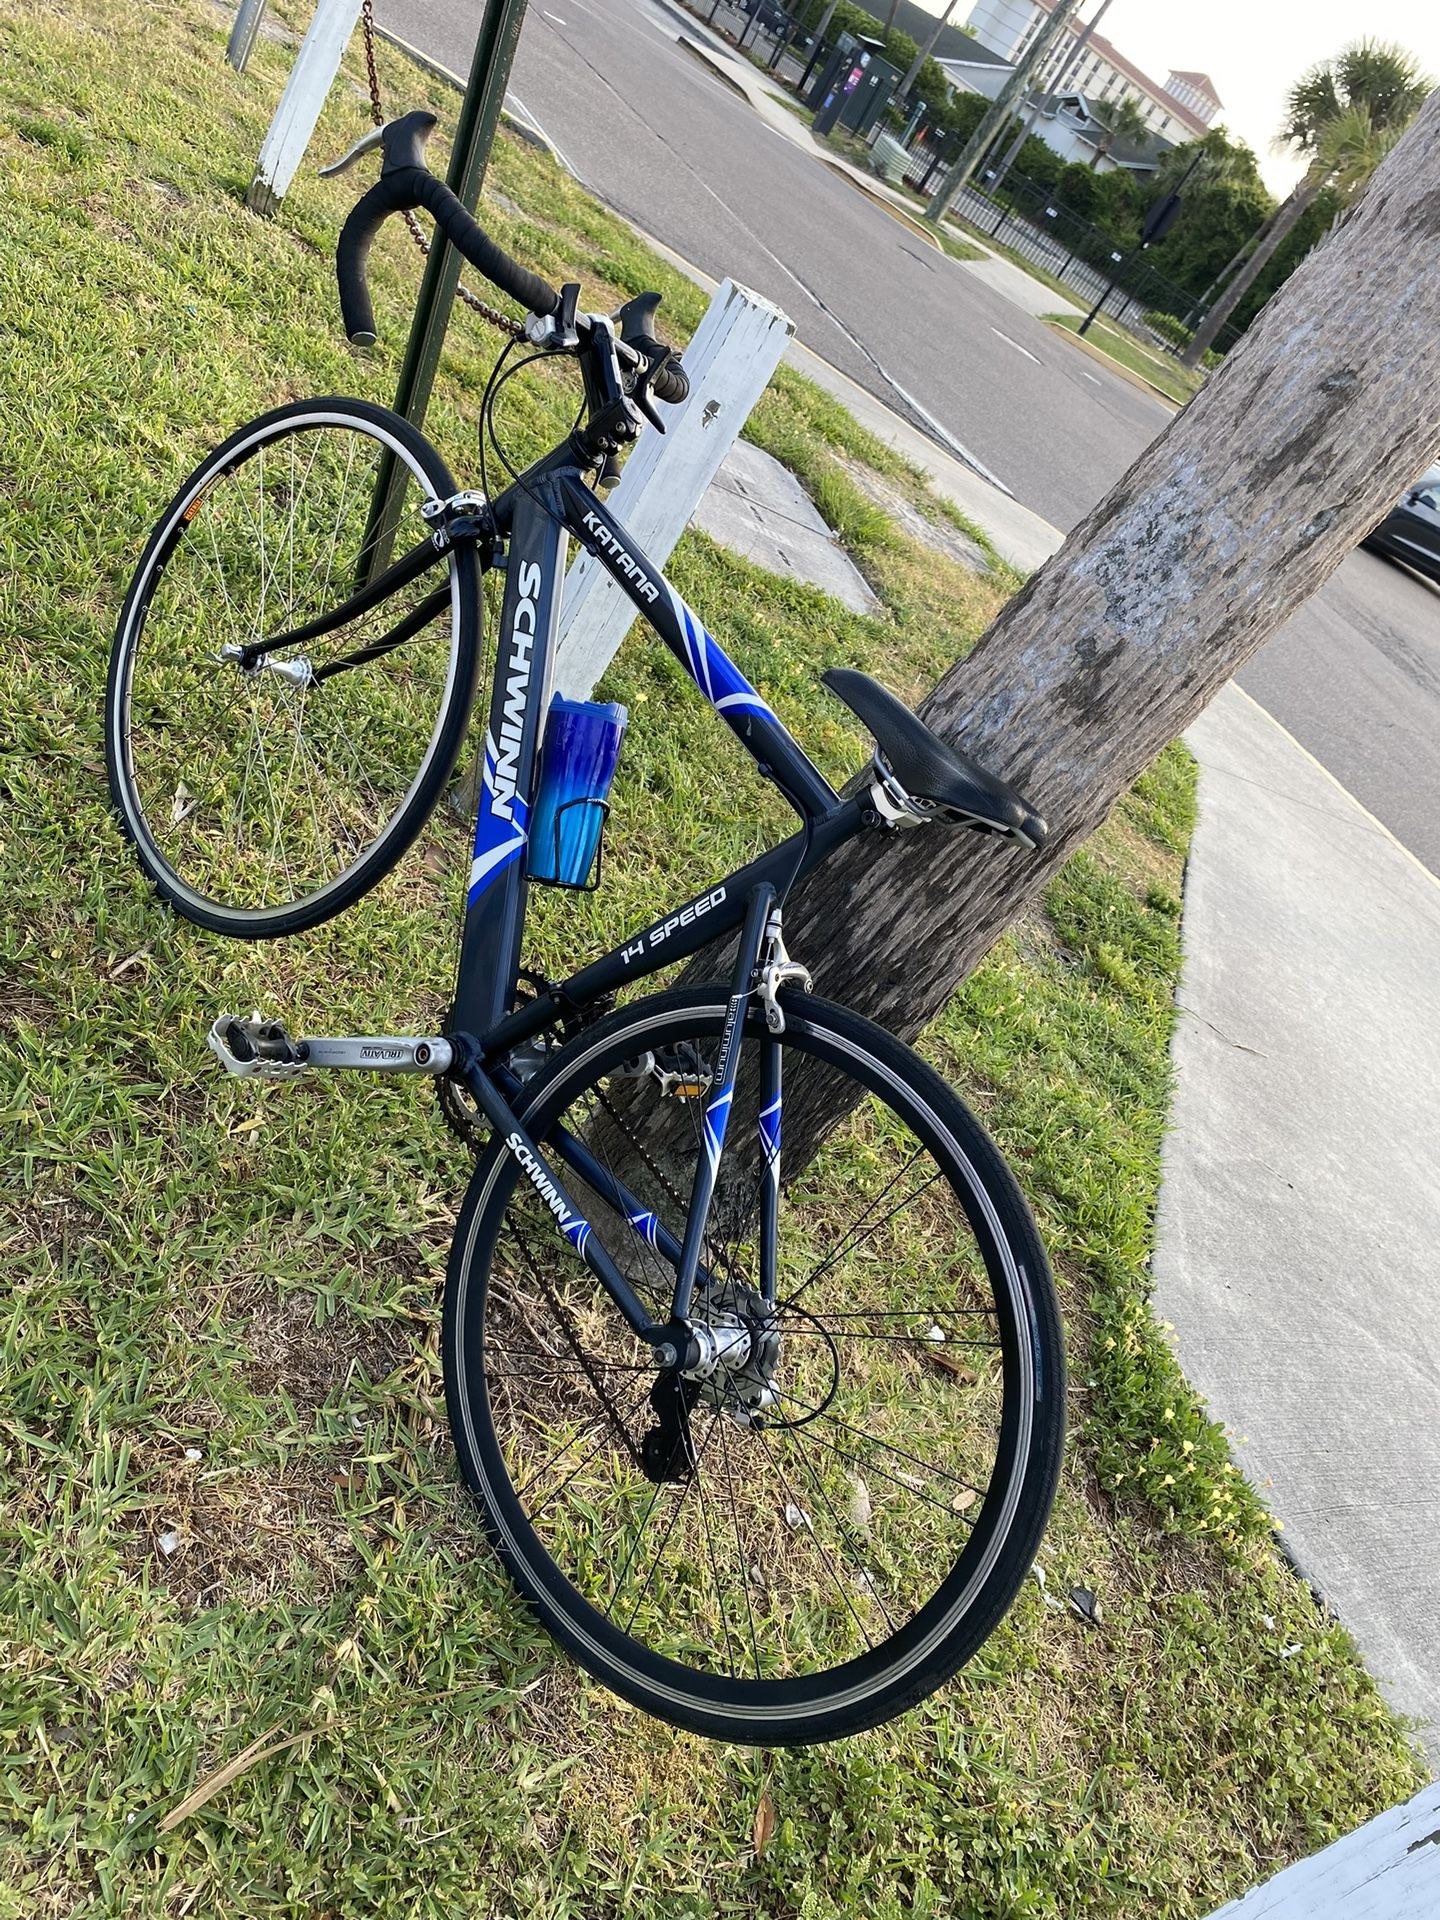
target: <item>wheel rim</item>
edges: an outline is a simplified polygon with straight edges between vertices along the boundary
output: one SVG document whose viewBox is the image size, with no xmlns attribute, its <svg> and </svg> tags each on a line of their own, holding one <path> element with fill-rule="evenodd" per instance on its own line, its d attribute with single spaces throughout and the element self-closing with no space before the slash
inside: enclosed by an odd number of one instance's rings
<svg viewBox="0 0 1440 1920">
<path fill-rule="evenodd" d="M 469 1268 L 492 1262 L 483 1338 L 470 1337 L 463 1420 L 482 1427 L 486 1503 L 525 1585 L 561 1593 L 567 1641 L 586 1663 L 663 1710 L 666 1699 L 781 1723 L 808 1707 L 827 1713 L 903 1684 L 975 1610 L 1019 1511 L 1033 1406 L 1032 1352 L 1014 1333 L 1028 1293 L 980 1188 L 961 1199 L 952 1181 L 964 1152 L 937 1176 L 927 1129 L 877 1111 L 873 1093 L 805 1174 L 781 1214 L 781 1358 L 774 1375 L 777 1426 L 757 1432 L 702 1399 L 689 1418 L 697 1473 L 675 1485 L 654 1484 L 640 1463 L 645 1431 L 656 1424 L 645 1351 L 580 1266 L 563 1257 L 530 1196 L 497 1164 L 492 1201 L 473 1216 Z M 717 1274 L 754 1260 L 745 1198 L 728 1205 L 724 1247 L 708 1255 Z M 671 1269 L 646 1247 L 625 1260 L 627 1275 L 658 1312 L 667 1303 Z M 658 1170 L 646 1170 L 631 1151 L 625 1178 L 638 1198 L 674 1225 L 676 1210 Z M 612 1252 L 638 1245 L 613 1210 L 587 1189 L 580 1201 Z M 615 1155 L 623 1138 L 603 1111 L 589 1138 Z M 596 1101 L 565 1095 L 567 1121 L 593 1119 Z M 735 1112 L 753 1122 L 754 1106 L 742 1073 Z M 724 1012 L 715 1008 L 704 1041 L 713 1054 Z M 793 1019 L 790 1038 L 818 1048 Z M 688 1114 L 692 1153 L 698 1150 L 698 1119 Z"/>
<path fill-rule="evenodd" d="M 247 668 L 234 651 L 298 626 L 347 598 L 359 580 L 361 545 L 379 463 L 392 455 L 400 493 L 397 544 L 401 551 L 425 531 L 418 509 L 437 489 L 414 452 L 378 425 L 338 413 L 318 413 L 260 427 L 198 473 L 170 509 L 128 610 L 115 721 L 127 817 L 141 844 L 182 902 L 261 922 L 345 891 L 362 869 L 387 856 L 442 745 L 456 680 L 460 627 L 459 570 L 438 568 L 333 634 L 277 650 Z M 336 674 L 324 670 L 378 640 L 437 593 L 440 604 L 394 652 Z M 303 662 L 322 677 L 305 685 Z"/>
</svg>

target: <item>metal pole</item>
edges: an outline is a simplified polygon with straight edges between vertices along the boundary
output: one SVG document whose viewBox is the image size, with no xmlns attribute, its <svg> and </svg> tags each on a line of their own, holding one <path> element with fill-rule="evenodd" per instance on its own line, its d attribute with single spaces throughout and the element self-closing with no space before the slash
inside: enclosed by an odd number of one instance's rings
<svg viewBox="0 0 1440 1920">
<path fill-rule="evenodd" d="M 1069 75 L 1078 63 L 1095 29 L 1111 4 L 1111 0 L 1103 0 L 1097 11 L 1078 35 L 1048 86 L 1049 93 L 1058 94 Z M 1032 133 L 1042 110 L 1044 91 L 1038 93 L 1027 119 L 1000 163 L 991 191 L 997 192 L 1016 160 L 1026 140 Z"/>
<path fill-rule="evenodd" d="M 1083 336 L 1104 307 L 1112 291 L 1116 290 L 1114 281 L 1102 277 L 1103 282 L 1101 295 L 1083 320 L 1077 330 L 1078 334 Z M 1124 266 L 1123 260 L 1119 265 Z"/>
<path fill-rule="evenodd" d="M 477 205 L 524 14 L 526 0 L 484 0 L 469 77 L 458 119 L 447 177 L 447 184 L 473 215 Z M 394 409 L 417 426 L 423 423 L 461 270 L 460 255 L 437 227 L 425 267 L 394 401 Z M 373 577 L 387 562 L 396 529 L 403 478 L 396 473 L 393 457 L 386 454 L 381 460 L 360 562 L 361 577 Z"/>
<path fill-rule="evenodd" d="M 803 94 L 811 74 L 824 49 L 824 38 L 840 0 L 829 0 L 816 29 L 812 53 L 798 84 L 797 93 Z"/>
<path fill-rule="evenodd" d="M 266 8 L 267 0 L 241 0 L 227 44 L 227 59 L 235 70 L 242 73 L 246 70 Z"/>
<path fill-rule="evenodd" d="M 1059 0 L 1028 51 L 1020 57 L 1010 78 L 978 127 L 926 210 L 926 218 L 938 223 L 969 180 L 982 156 L 996 138 L 1008 118 L 1013 104 L 1023 93 L 1031 77 L 1079 5 L 1079 0 Z"/>
</svg>

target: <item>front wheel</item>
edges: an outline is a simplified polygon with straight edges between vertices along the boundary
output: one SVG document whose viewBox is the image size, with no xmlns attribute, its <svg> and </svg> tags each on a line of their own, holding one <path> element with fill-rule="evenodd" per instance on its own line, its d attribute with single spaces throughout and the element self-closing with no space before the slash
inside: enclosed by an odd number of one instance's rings
<svg viewBox="0 0 1440 1920">
<path fill-rule="evenodd" d="M 370 516 L 379 483 L 388 477 L 397 555 L 428 534 L 418 509 L 457 490 L 444 461 L 412 425 L 385 409 L 350 399 L 322 399 L 284 406 L 238 429 L 189 476 L 152 532 L 130 588 L 115 635 L 106 700 L 107 763 L 113 801 L 147 876 L 181 914 L 212 930 L 251 939 L 293 933 L 321 922 L 354 901 L 391 868 L 417 835 L 454 763 L 469 714 L 479 649 L 479 565 L 465 544 L 380 603 L 314 639 L 266 646 L 341 606 L 378 566 Z"/>
<path fill-rule="evenodd" d="M 444 1349 L 449 1417 L 464 1475 L 511 1577 L 541 1620 L 581 1663 L 624 1697 L 676 1725 L 742 1743 L 773 1745 L 827 1741 L 884 1721 L 930 1694 L 970 1657 L 1003 1616 L 1033 1560 L 1059 1476 L 1065 1404 L 1063 1337 L 1045 1255 L 1019 1190 L 989 1138 L 945 1083 L 911 1051 L 862 1018 L 810 996 L 788 995 L 780 1047 L 782 1109 L 845 1114 L 806 1167 L 782 1170 L 770 1338 L 733 1374 L 723 1364 L 701 1385 L 663 1375 L 500 1143 L 477 1166 L 457 1227 L 447 1280 Z M 675 1273 L 664 1251 L 681 1240 L 726 1013 L 725 990 L 700 987 L 625 1006 L 572 1040 L 527 1087 L 515 1111 L 544 1149 L 579 1140 L 627 1197 L 623 1209 L 565 1171 L 573 1196 L 657 1322 L 667 1318 Z M 765 1020 L 752 1006 L 692 1319 L 719 1335 L 764 1320 L 761 1254 L 769 1127 L 761 1125 Z M 685 1433 L 681 1448 L 658 1439 L 668 1395 Z"/>
</svg>

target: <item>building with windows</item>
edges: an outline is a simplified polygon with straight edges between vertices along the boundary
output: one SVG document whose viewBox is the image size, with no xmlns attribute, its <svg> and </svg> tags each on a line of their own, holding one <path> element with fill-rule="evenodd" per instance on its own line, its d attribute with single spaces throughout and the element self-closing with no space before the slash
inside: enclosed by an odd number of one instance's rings
<svg viewBox="0 0 1440 1920">
<path fill-rule="evenodd" d="M 1051 93 L 1084 28 L 1084 22 L 1073 17 L 1038 75 L 1038 90 L 1050 97 L 1035 132 L 1069 159 L 1080 149 L 1094 150 L 1106 105 L 1127 96 L 1136 102 L 1149 128 L 1154 153 L 1203 136 L 1222 106 L 1208 75 L 1173 69 L 1164 87 L 1149 77 L 1100 34 L 1092 34 L 1077 62 L 1066 71 L 1057 94 Z M 1056 0 L 978 0 L 965 25 L 977 44 L 967 58 L 941 62 L 953 85 L 982 93 L 993 99 L 1040 31 Z M 1142 167 L 1144 158 L 1133 151 L 1114 163 Z M 1062 102 L 1063 123 L 1055 109 Z"/>
</svg>

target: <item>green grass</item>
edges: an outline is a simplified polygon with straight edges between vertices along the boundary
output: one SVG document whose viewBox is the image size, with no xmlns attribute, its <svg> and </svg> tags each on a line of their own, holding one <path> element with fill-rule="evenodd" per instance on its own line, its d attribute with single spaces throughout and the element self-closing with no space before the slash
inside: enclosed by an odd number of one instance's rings
<svg viewBox="0 0 1440 1920">
<path fill-rule="evenodd" d="M 1205 374 L 1184 367 L 1172 356 L 1147 350 L 1133 335 L 1105 321 L 1102 317 L 1093 324 L 1085 337 L 1088 342 L 1162 390 L 1165 394 L 1183 404 L 1204 386 Z M 1078 332 L 1080 320 L 1070 315 L 1045 315 L 1046 324 L 1073 333 Z"/>
<path fill-rule="evenodd" d="M 905 1721 L 829 1749 L 767 1757 L 690 1740 L 621 1707 L 558 1656 L 500 1579 L 455 1488 L 436 1361 L 439 1279 L 467 1169 L 421 1087 L 376 1082 L 254 1091 L 218 1078 L 202 1044 L 213 1011 L 262 1004 L 310 1029 L 376 1031 L 435 1019 L 448 994 L 460 835 L 440 818 L 402 870 L 342 921 L 276 947 L 227 945 L 162 913 L 118 836 L 105 796 L 99 718 L 109 629 L 150 520 L 200 450 L 259 407 L 310 392 L 390 393 L 419 266 L 403 234 L 387 232 L 373 257 L 383 348 L 358 360 L 339 341 L 330 259 L 352 186 L 302 174 L 278 221 L 257 222 L 239 204 L 288 56 L 267 38 L 244 78 L 223 64 L 224 15 L 201 0 L 118 9 L 98 0 L 0 6 L 0 291 L 10 463 L 0 482 L 0 888 L 1 1241 L 8 1285 L 0 1331 L 0 1916 L 448 1916 L 1196 1915 L 1413 1790 L 1416 1766 L 1350 1646 L 1274 1556 L 1265 1514 L 1187 1386 L 1147 1298 L 1193 767 L 1172 748 L 967 985 L 925 1044 L 971 1097 L 1021 1173 L 1054 1254 L 1070 1325 L 1075 1394 L 1070 1468 L 1043 1559 L 1052 1593 L 1077 1581 L 1101 1594 L 1099 1629 L 1047 1608 L 1035 1583 L 962 1679 Z M 883 604 L 867 619 L 686 537 L 673 574 L 831 775 L 859 765 L 864 744 L 816 680 L 832 661 L 866 665 L 912 697 L 977 637 L 1014 581 L 939 563 L 847 493 L 838 452 L 883 472 L 938 517 L 918 478 L 812 387 L 782 375 L 750 425 L 833 511 Z M 544 966 L 618 936 L 699 871 L 725 872 L 782 824 L 772 801 L 665 655 L 629 644 L 604 685 L 632 708 L 605 890 L 538 901 L 534 957 Z M 606 300 L 657 285 L 682 336 L 703 300 L 532 148 L 504 137 L 495 153 L 489 223 L 524 258 Z M 457 317 L 428 423 L 455 470 L 474 479 L 474 410 L 495 338 Z M 508 430 L 519 453 L 555 437 L 574 406 L 572 388 L 551 369 L 512 387 Z M 360 97 L 338 87 L 314 149 L 339 152 L 365 123 Z M 190 1790 L 254 1746 L 248 1766 L 200 1809 L 162 1829 Z M 454 105 L 382 49 L 388 98 Z M 752 1824 L 763 1793 L 778 1819 L 757 1858 Z"/>
</svg>

